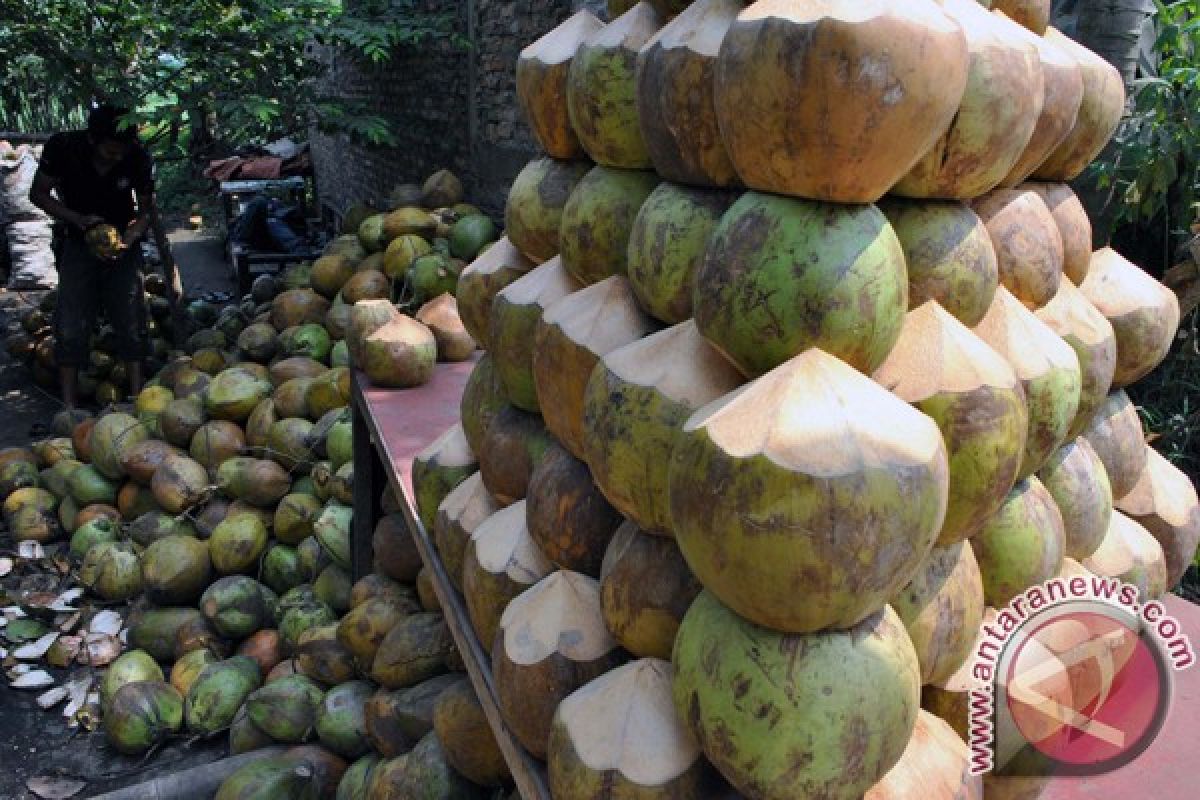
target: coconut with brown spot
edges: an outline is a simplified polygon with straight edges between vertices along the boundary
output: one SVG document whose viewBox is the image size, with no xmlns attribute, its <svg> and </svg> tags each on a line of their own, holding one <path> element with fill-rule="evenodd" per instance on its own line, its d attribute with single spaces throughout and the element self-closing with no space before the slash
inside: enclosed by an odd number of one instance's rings
<svg viewBox="0 0 1200 800">
<path fill-rule="evenodd" d="M 399 317 L 400 313 L 390 301 L 385 299 L 360 301 L 353 306 L 350 313 L 350 326 L 346 333 L 346 339 L 348 350 L 355 365 L 361 367 L 365 362 L 365 342 L 367 338 L 384 325 Z"/>
<path fill-rule="evenodd" d="M 1091 445 L 1100 459 L 1109 478 L 1113 498 L 1119 501 L 1133 490 L 1146 467 L 1147 454 L 1140 416 L 1137 409 L 1123 390 L 1117 390 L 1108 395 L 1096 412 L 1083 435 Z"/>
<path fill-rule="evenodd" d="M 469 360 L 476 350 L 476 342 L 467 331 L 459 314 L 457 302 L 453 294 L 443 293 L 420 308 L 415 316 L 416 320 L 428 327 L 435 338 L 438 360 L 445 362 L 458 362 Z"/>
<path fill-rule="evenodd" d="M 1025 183 L 1021 188 L 1033 191 L 1039 195 L 1050 211 L 1058 228 L 1063 245 L 1063 270 L 1065 277 L 1078 286 L 1086 279 L 1092 258 L 1092 225 L 1087 213 L 1079 199 L 1069 185 L 1061 183 Z"/>
<path fill-rule="evenodd" d="M 531 474 L 555 439 L 547 430 L 541 417 L 506 405 L 493 416 L 478 454 L 480 471 L 484 484 L 500 506 L 510 505 L 526 496 Z"/>
<path fill-rule="evenodd" d="M 517 99 L 533 134 L 544 151 L 553 158 L 570 159 L 583 157 L 585 152 L 571 123 L 567 103 L 567 84 L 570 67 L 581 44 L 594 33 L 604 27 L 604 23 L 588 10 L 581 10 L 522 50 L 517 60 L 516 75 Z"/>
<path fill-rule="evenodd" d="M 446 688 L 436 698 L 433 713 L 433 728 L 442 746 L 446 760 L 454 769 L 473 782 L 485 786 L 500 786 L 509 782 L 511 777 L 507 763 L 493 733 L 487 717 L 469 680 L 459 680 Z"/>
<path fill-rule="evenodd" d="M 412 584 L 422 567 L 422 562 L 414 540 L 407 527 L 407 522 L 402 514 L 390 514 L 380 519 L 374 528 L 372 541 L 375 568 L 392 579 Z"/>
<path fill-rule="evenodd" d="M 554 711 L 566 696 L 619 664 L 623 659 L 619 646 L 606 629 L 602 618 L 599 582 L 578 573 L 560 571 L 551 574 L 513 600 L 504 611 L 492 650 L 492 664 L 500 712 L 515 738 L 536 758 L 546 758 Z"/>
<path fill-rule="evenodd" d="M 1067 443 L 1053 454 L 1036 475 L 1053 498 L 1063 518 L 1065 541 L 1064 555 L 1079 560 L 1087 558 L 1099 547 L 1109 527 L 1113 504 L 1112 490 L 1102 462 L 1086 439 L 1081 437 Z"/>
<path fill-rule="evenodd" d="M 702 583 L 746 619 L 775 629 L 799 632 L 851 626 L 873 613 L 910 580 L 934 544 L 946 513 L 949 469 L 943 439 L 935 423 L 841 361 L 813 348 L 746 386 L 700 409 L 689 419 L 674 450 L 669 471 L 670 512 L 676 537 L 687 562 Z M 786 602 L 803 585 L 806 603 Z"/>
<path fill-rule="evenodd" d="M 376 683 L 388 689 L 411 687 L 445 672 L 445 661 L 455 645 L 442 614 L 435 612 L 417 612 L 398 621 L 382 640 L 373 661 L 369 676 Z"/>
<path fill-rule="evenodd" d="M 1168 588 L 1167 560 L 1162 545 L 1145 527 L 1119 511 L 1113 511 L 1109 528 L 1098 549 L 1090 556 L 1081 562 L 1084 567 L 1095 574 L 1114 578 L 1137 587 L 1141 602 L 1163 597 Z"/>
<path fill-rule="evenodd" d="M 1147 444 L 1146 448 L 1146 465 L 1133 488 L 1117 502 L 1117 508 L 1147 530 L 1159 543 L 1163 549 L 1167 567 L 1166 584 L 1169 589 L 1178 584 L 1186 570 L 1194 561 L 1200 539 L 1200 507 L 1195 489 L 1187 475 Z"/>
<path fill-rule="evenodd" d="M 983 778 L 972 773 L 971 754 L 965 742 L 946 722 L 922 709 L 918 714 L 914 730 L 906 748 L 899 761 L 881 780 L 865 793 L 863 800 L 908 800 L 921 796 L 927 800 L 983 800 Z"/>
<path fill-rule="evenodd" d="M 943 436 L 949 462 L 949 496 L 945 520 L 937 538 L 939 546 L 971 537 L 998 508 L 1017 478 L 1024 452 L 1029 425 L 1023 390 L 1011 366 L 999 354 L 936 303 L 930 301 L 908 314 L 898 343 L 873 379 L 933 419 Z"/>
<path fill-rule="evenodd" d="M 467 440 L 461 424 L 456 424 L 446 431 L 413 459 L 412 482 L 419 517 L 429 532 L 433 530 L 438 508 L 447 495 L 456 487 L 478 470 L 478 461 Z"/>
<path fill-rule="evenodd" d="M 280 332 L 290 327 L 308 323 L 322 323 L 331 305 L 328 300 L 310 289 L 292 289 L 278 295 L 272 302 L 270 322 Z"/>
<path fill-rule="evenodd" d="M 426 384 L 432 377 L 438 354 L 435 336 L 423 323 L 406 316 L 399 316 L 373 332 L 363 343 L 364 353 L 363 370 L 373 385 L 388 388 L 408 388 Z"/>
<path fill-rule="evenodd" d="M 183 455 L 172 454 L 167 456 L 152 478 L 151 489 L 155 498 L 165 511 L 174 514 L 181 514 L 202 502 L 206 497 L 210 485 L 208 473 L 204 466 L 195 460 Z"/>
<path fill-rule="evenodd" d="M 1037 309 L 1047 304 L 1055 296 L 1062 278 L 1064 257 L 1062 239 L 1053 216 L 1037 192 L 1019 189 L 997 189 L 973 201 L 972 207 L 987 227 L 997 258 L 1000 282 L 1028 308 Z"/>
<path fill-rule="evenodd" d="M 559 161 L 549 158 L 538 158 L 528 163 L 515 178 L 510 188 L 505 211 L 505 224 L 507 235 L 515 247 L 534 264 L 542 264 L 560 253 L 560 230 L 565 207 L 579 183 L 593 167 L 589 161 Z"/>
<path fill-rule="evenodd" d="M 623 274 L 627 271 L 627 251 L 634 222 L 641 206 L 660 182 L 656 172 L 596 166 L 579 181 L 563 209 L 560 236 L 562 265 L 576 280 L 585 285 L 598 282 L 612 275 Z"/>
<path fill-rule="evenodd" d="M 480 473 L 476 472 L 465 480 L 448 494 L 437 509 L 433 530 L 434 538 L 439 555 L 455 588 L 462 592 L 463 563 L 467 546 L 476 528 L 501 507 L 487 490 Z"/>
<path fill-rule="evenodd" d="M 1055 577 L 1061 568 L 1065 547 L 1065 536 L 1062 516 L 1051 495 L 1036 477 L 1028 477 L 1016 485 L 1000 509 L 971 541 L 982 576 L 985 600 L 989 606 L 1002 608 L 1028 588 Z"/>
<path fill-rule="evenodd" d="M 369 669 L 385 636 L 399 621 L 416 610 L 409 601 L 396 598 L 380 598 L 366 603 L 348 612 L 338 624 L 337 639 L 352 655 L 363 670 Z"/>
<path fill-rule="evenodd" d="M 460 274 L 456 294 L 459 315 L 468 334 L 485 349 L 489 349 L 490 319 L 494 298 L 503 289 L 533 269 L 533 264 L 521 254 L 506 236 L 491 246 Z"/>
</svg>

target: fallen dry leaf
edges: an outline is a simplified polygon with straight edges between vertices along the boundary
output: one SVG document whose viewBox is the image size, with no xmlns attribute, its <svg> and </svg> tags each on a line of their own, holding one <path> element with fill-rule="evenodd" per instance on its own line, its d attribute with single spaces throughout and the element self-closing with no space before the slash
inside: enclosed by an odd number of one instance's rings
<svg viewBox="0 0 1200 800">
<path fill-rule="evenodd" d="M 64 633 L 69 633 L 77 627 L 81 620 L 82 616 L 82 612 L 75 612 L 75 613 L 65 618 L 58 626 L 59 630 Z"/>
<path fill-rule="evenodd" d="M 82 597 L 84 593 L 84 589 L 76 587 L 68 590 L 58 595 L 54 603 L 50 606 L 51 610 L 58 612 L 72 612 L 77 610 L 73 605 L 74 602 Z"/>
<path fill-rule="evenodd" d="M 104 610 L 97 613 L 92 619 L 88 627 L 89 632 L 95 634 L 103 634 L 115 636 L 120 632 L 123 622 L 122 618 L 119 613 L 111 610 Z"/>
<path fill-rule="evenodd" d="M 69 778 L 50 776 L 37 776 L 27 780 L 26 785 L 31 792 L 43 800 L 66 800 L 76 795 L 86 787 L 86 782 Z"/>
<path fill-rule="evenodd" d="M 63 716 L 74 722 L 74 718 L 78 711 L 83 708 L 87 701 L 92 682 L 91 676 L 85 674 L 83 677 L 70 681 L 66 685 L 70 699 L 63 712 Z"/>
<path fill-rule="evenodd" d="M 39 689 L 48 687 L 54 685 L 54 680 L 52 676 L 43 670 L 34 670 L 19 676 L 16 680 L 12 681 L 11 686 L 18 689 Z"/>
<path fill-rule="evenodd" d="M 67 687 L 59 686 L 48 691 L 39 696 L 36 700 L 39 707 L 44 710 L 51 708 L 59 703 L 68 697 L 69 693 Z"/>
<path fill-rule="evenodd" d="M 11 573 L 14 566 L 14 560 L 10 557 L 2 557 L 0 560 L 0 577 L 4 577 Z"/>
<path fill-rule="evenodd" d="M 58 632 L 52 632 L 44 635 L 33 642 L 22 646 L 13 651 L 13 656 L 18 659 L 23 660 L 38 660 L 44 657 L 49 649 L 60 636 Z"/>
<path fill-rule="evenodd" d="M 18 543 L 18 556 L 23 559 L 34 560 L 45 557 L 45 551 L 43 547 L 40 543 L 33 541 L 27 540 Z"/>
</svg>

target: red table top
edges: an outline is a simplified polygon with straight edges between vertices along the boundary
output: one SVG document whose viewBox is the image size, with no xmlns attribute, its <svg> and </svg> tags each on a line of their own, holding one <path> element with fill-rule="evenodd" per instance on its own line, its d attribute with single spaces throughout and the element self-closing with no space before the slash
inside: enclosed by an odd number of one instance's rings
<svg viewBox="0 0 1200 800">
<path fill-rule="evenodd" d="M 1058 778 L 1042 796 L 1043 800 L 1122 800 L 1139 796 L 1161 800 L 1183 800 L 1200 796 L 1196 776 L 1200 771 L 1200 665 L 1175 674 L 1174 699 L 1162 731 L 1146 752 L 1122 769 L 1106 775 L 1084 778 Z M 461 395 L 474 364 L 474 360 L 459 364 L 439 364 L 429 385 L 401 391 L 371 388 L 359 374 L 367 406 L 384 441 L 379 443 L 393 464 L 412 502 L 412 464 L 414 457 L 459 420 Z M 1168 596 L 1165 602 L 1170 614 L 1178 619 L 1196 649 L 1200 651 L 1200 607 L 1174 596 Z"/>
</svg>

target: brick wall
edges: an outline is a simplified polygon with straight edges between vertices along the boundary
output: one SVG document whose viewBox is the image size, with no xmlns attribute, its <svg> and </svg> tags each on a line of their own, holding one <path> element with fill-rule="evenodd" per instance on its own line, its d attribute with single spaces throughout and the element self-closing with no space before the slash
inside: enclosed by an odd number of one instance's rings
<svg viewBox="0 0 1200 800">
<path fill-rule="evenodd" d="M 425 8 L 455 13 L 459 33 L 473 42 L 471 48 L 455 48 L 449 45 L 424 45 L 413 51 L 400 51 L 388 66 L 375 68 L 360 66 L 344 54 L 326 53 L 327 70 L 322 89 L 328 94 L 363 103 L 388 120 L 399 143 L 395 148 L 373 148 L 360 145 L 341 135 L 329 136 L 315 131 L 311 139 L 321 203 L 339 214 L 357 200 L 383 205 L 395 184 L 420 181 L 438 168 L 454 169 L 466 186 L 469 199 L 499 217 L 511 180 L 537 150 L 517 105 L 515 90 L 515 63 L 521 49 L 582 6 L 602 14 L 603 0 L 426 0 Z"/>
</svg>

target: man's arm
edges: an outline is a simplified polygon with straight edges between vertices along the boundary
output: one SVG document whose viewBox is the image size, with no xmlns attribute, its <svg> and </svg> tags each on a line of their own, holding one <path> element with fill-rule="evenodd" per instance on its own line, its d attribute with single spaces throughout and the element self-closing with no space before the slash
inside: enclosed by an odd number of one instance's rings
<svg viewBox="0 0 1200 800">
<path fill-rule="evenodd" d="M 126 247 L 132 246 L 144 236 L 151 223 L 154 210 L 154 196 L 152 191 L 138 191 L 136 194 L 138 213 L 128 226 L 122 241 Z"/>
<path fill-rule="evenodd" d="M 52 217 L 80 230 L 86 230 L 93 225 L 104 221 L 100 217 L 93 215 L 83 215 L 72 210 L 51 194 L 57 186 L 55 179 L 39 170 L 35 175 L 29 196 L 30 202 Z"/>
</svg>

